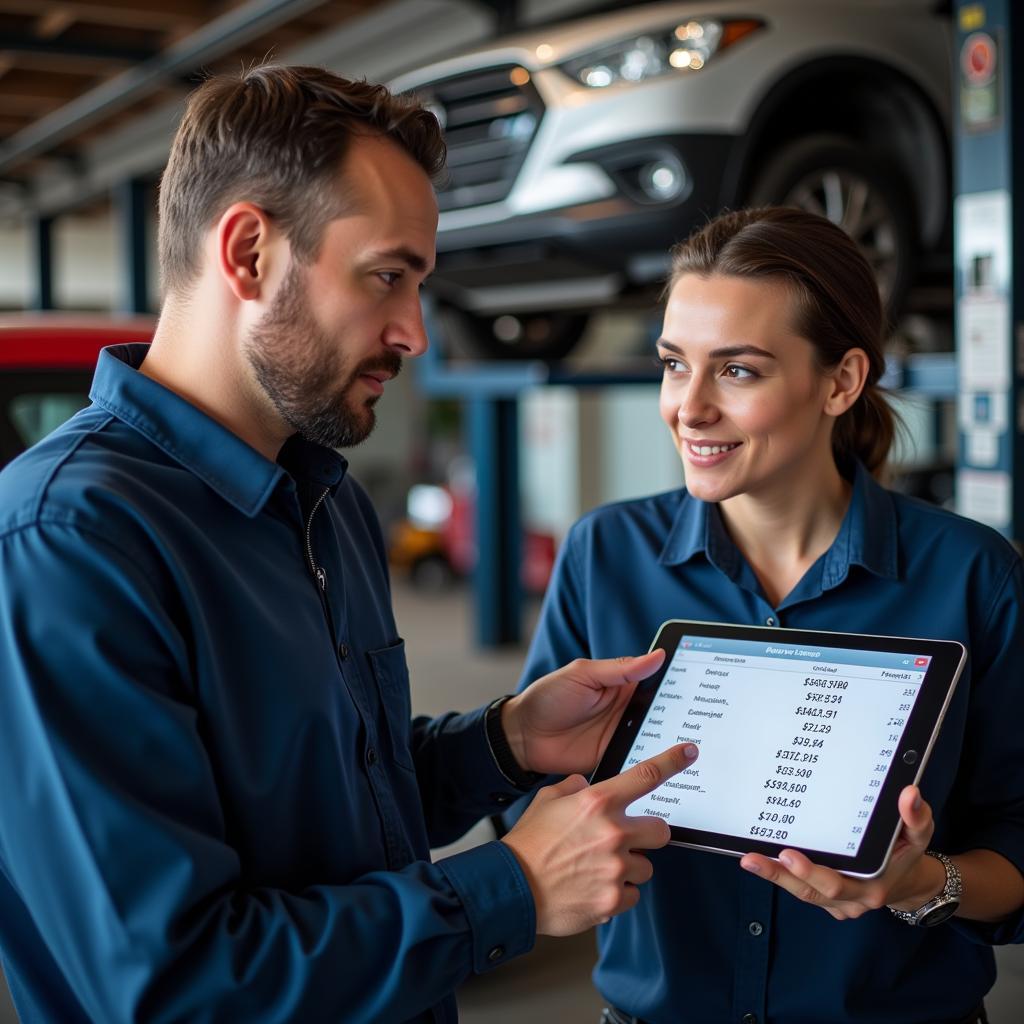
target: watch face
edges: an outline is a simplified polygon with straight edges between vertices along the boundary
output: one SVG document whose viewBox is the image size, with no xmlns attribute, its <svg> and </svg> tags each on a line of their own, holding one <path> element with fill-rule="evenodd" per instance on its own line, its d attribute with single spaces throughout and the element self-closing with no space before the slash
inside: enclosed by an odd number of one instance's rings
<svg viewBox="0 0 1024 1024">
<path fill-rule="evenodd" d="M 953 898 L 925 912 L 918 918 L 917 925 L 924 927 L 931 927 L 942 923 L 946 921 L 954 915 L 959 906 L 959 899 Z"/>
</svg>

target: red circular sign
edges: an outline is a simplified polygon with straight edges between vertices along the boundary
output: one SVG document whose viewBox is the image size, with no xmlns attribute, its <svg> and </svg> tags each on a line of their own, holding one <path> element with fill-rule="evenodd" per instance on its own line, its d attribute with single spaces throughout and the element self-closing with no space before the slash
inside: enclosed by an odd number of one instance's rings
<svg viewBox="0 0 1024 1024">
<path fill-rule="evenodd" d="M 960 63 L 964 77 L 971 85 L 984 86 L 991 82 L 994 76 L 996 65 L 996 43 L 988 33 L 978 32 L 968 36 L 962 47 Z"/>
</svg>

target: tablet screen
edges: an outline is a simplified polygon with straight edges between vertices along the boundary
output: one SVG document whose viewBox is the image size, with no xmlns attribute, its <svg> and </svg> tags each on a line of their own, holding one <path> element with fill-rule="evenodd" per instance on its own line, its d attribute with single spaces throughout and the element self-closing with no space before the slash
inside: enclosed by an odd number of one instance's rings
<svg viewBox="0 0 1024 1024">
<path fill-rule="evenodd" d="M 925 679 L 932 656 L 911 646 L 896 652 L 705 636 L 683 630 L 660 684 L 646 710 L 623 767 L 645 759 L 675 743 L 690 741 L 700 746 L 697 764 L 630 806 L 629 813 L 661 816 L 674 826 L 855 858 Z"/>
</svg>

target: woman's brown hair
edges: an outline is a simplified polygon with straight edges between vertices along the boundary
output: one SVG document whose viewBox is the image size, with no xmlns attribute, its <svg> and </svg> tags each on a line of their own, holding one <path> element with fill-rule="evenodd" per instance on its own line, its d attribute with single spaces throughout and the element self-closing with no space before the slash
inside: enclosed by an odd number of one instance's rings
<svg viewBox="0 0 1024 1024">
<path fill-rule="evenodd" d="M 784 283 L 794 296 L 795 331 L 813 345 L 822 370 L 834 368 L 849 349 L 860 348 L 868 355 L 869 369 L 864 389 L 854 405 L 836 421 L 832 438 L 834 456 L 841 471 L 850 472 L 852 460 L 860 460 L 875 477 L 882 476 L 899 421 L 878 384 L 885 370 L 883 347 L 885 319 L 876 279 L 867 261 L 846 233 L 827 219 L 798 209 L 768 207 L 726 213 L 709 222 L 673 249 L 669 290 L 685 274 L 714 275 L 772 279 Z"/>
</svg>

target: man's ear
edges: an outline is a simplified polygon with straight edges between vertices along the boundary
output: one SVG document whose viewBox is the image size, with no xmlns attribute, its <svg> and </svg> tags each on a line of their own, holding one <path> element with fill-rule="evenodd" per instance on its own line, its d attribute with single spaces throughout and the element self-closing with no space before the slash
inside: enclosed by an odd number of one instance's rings
<svg viewBox="0 0 1024 1024">
<path fill-rule="evenodd" d="M 267 284 L 273 237 L 270 219 L 262 209 L 250 202 L 238 202 L 230 206 L 221 216 L 216 227 L 216 241 L 218 265 L 223 278 L 237 299 L 247 301 L 259 298 Z"/>
<path fill-rule="evenodd" d="M 828 379 L 830 383 L 830 389 L 826 397 L 824 412 L 837 418 L 851 408 L 860 396 L 866 383 L 869 370 L 869 358 L 862 348 L 852 348 L 845 353 L 835 368 L 828 372 Z"/>
</svg>

